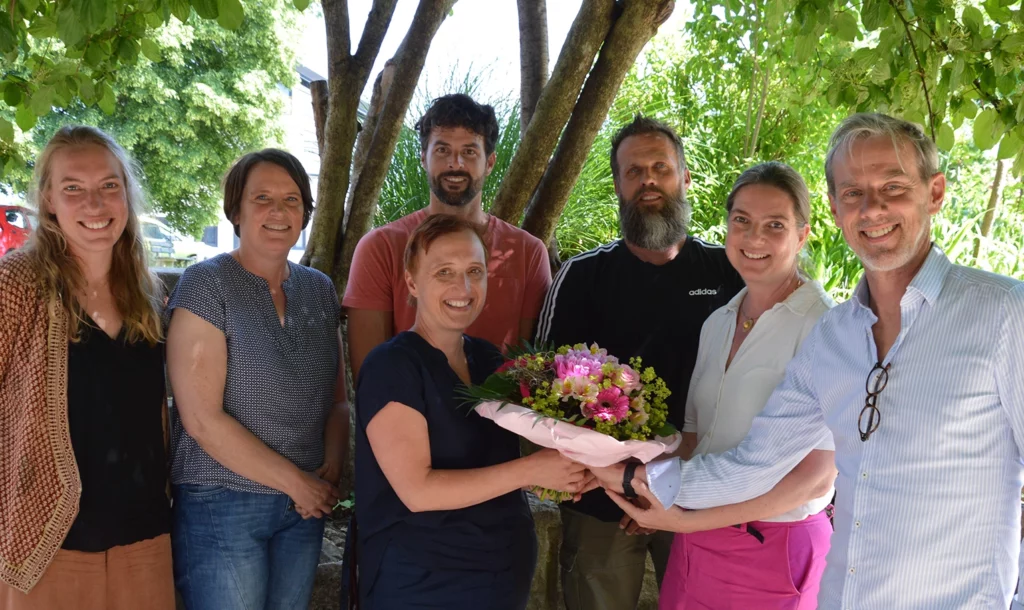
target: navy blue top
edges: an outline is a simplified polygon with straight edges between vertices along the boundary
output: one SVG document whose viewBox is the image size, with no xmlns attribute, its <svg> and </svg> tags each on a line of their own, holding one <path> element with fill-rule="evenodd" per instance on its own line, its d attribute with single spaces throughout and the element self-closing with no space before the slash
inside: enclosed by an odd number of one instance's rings
<svg viewBox="0 0 1024 610">
<path fill-rule="evenodd" d="M 519 437 L 469 410 L 454 393 L 463 384 L 448 364 L 446 356 L 416 333 L 406 331 L 377 347 L 366 357 L 357 383 L 356 472 L 356 511 L 358 527 L 360 579 L 372 583 L 387 545 L 398 545 L 406 559 L 421 566 L 436 569 L 503 571 L 510 569 L 515 553 L 509 552 L 517 539 L 533 535 L 532 517 L 524 493 L 518 490 L 464 509 L 412 513 L 398 497 L 381 470 L 368 442 L 365 428 L 375 415 L 390 402 L 398 402 L 421 413 L 427 421 L 432 468 L 444 470 L 483 468 L 520 458 Z M 472 383 L 482 383 L 503 361 L 499 350 L 487 341 L 467 336 L 463 339 Z"/>
<path fill-rule="evenodd" d="M 168 319 L 175 308 L 183 308 L 207 321 L 226 336 L 227 364 L 223 403 L 224 410 L 269 447 L 305 471 L 314 471 L 323 464 L 325 422 L 332 408 L 339 361 L 338 344 L 339 307 L 335 287 L 322 272 L 289 262 L 290 273 L 281 286 L 286 297 L 285 324 L 281 325 L 267 281 L 248 271 L 229 253 L 187 267 L 170 298 L 166 314 Z M 221 485 L 237 491 L 261 493 L 279 493 L 231 471 L 209 456 L 186 431 L 175 408 L 171 410 L 171 481 L 175 484 Z"/>
</svg>

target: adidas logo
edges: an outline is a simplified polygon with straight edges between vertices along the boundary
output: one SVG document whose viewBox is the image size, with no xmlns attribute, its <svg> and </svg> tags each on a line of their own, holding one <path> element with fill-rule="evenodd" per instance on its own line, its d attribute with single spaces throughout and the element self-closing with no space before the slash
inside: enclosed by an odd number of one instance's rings
<svg viewBox="0 0 1024 610">
<path fill-rule="evenodd" d="M 718 292 L 717 289 L 698 289 L 689 291 L 689 296 L 710 296 L 717 295 Z"/>
</svg>

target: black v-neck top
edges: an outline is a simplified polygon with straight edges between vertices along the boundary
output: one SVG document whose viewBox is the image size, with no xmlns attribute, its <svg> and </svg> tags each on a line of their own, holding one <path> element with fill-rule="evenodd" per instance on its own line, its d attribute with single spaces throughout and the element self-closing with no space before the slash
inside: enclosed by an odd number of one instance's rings
<svg viewBox="0 0 1024 610">
<path fill-rule="evenodd" d="M 62 546 L 68 550 L 98 552 L 156 537 L 170 531 L 170 508 L 166 490 L 168 471 L 161 416 L 165 394 L 164 344 L 152 346 L 145 341 L 127 343 L 124 329 L 114 340 L 88 319 L 79 341 L 68 343 L 68 407 L 70 436 L 82 483 L 79 512 Z"/>
<path fill-rule="evenodd" d="M 518 490 L 463 509 L 412 512 L 404 505 L 380 468 L 365 432 L 369 423 L 388 403 L 397 402 L 417 411 L 427 420 L 432 469 L 449 470 L 483 468 L 520 458 L 519 437 L 470 410 L 457 392 L 464 385 L 449 365 L 446 356 L 415 332 L 405 331 L 370 352 L 361 369 L 356 391 L 356 490 L 361 579 L 373 580 L 386 547 L 393 544 L 401 549 L 403 558 L 427 569 L 506 571 L 518 556 L 509 550 L 534 532 L 532 518 L 524 493 Z M 480 384 L 504 362 L 500 351 L 486 340 L 465 336 L 464 347 L 472 383 Z"/>
</svg>

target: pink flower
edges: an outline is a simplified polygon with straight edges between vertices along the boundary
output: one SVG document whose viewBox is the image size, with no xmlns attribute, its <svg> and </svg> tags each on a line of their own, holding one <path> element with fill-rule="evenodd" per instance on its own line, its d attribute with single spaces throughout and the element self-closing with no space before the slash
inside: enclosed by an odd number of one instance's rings
<svg viewBox="0 0 1024 610">
<path fill-rule="evenodd" d="M 571 352 L 565 355 L 559 355 L 555 356 L 555 366 L 556 378 L 561 379 L 565 379 L 571 377 L 584 377 L 597 376 L 597 381 L 601 381 L 603 377 L 601 370 L 601 362 L 586 355 Z"/>
<path fill-rule="evenodd" d="M 581 376 L 572 376 L 562 379 L 556 380 L 552 387 L 553 393 L 563 399 L 572 398 L 585 402 L 590 401 L 596 401 L 598 394 L 598 388 L 596 384 L 587 377 Z"/>
<path fill-rule="evenodd" d="M 621 389 L 627 395 L 642 387 L 639 380 L 639 374 L 627 365 L 618 365 L 609 376 L 613 384 Z"/>
<path fill-rule="evenodd" d="M 629 410 L 630 401 L 618 387 L 613 386 L 598 392 L 595 402 L 583 405 L 583 414 L 596 420 L 609 421 L 615 423 L 627 417 Z"/>
</svg>

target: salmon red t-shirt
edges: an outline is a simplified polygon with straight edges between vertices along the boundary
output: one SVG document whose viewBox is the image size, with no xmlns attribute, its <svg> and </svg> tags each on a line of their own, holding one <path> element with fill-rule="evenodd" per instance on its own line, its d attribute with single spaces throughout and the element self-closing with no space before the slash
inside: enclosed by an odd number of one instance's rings
<svg viewBox="0 0 1024 610">
<path fill-rule="evenodd" d="M 506 345 L 518 345 L 520 319 L 538 319 L 542 302 L 551 283 L 551 274 L 547 252 L 543 242 L 525 231 L 490 215 L 484 239 L 490 252 L 486 300 L 483 310 L 467 331 L 468 335 L 483 338 L 504 350 Z M 415 321 L 415 306 L 408 303 L 408 291 L 404 278 L 404 253 L 409 236 L 428 216 L 427 209 L 422 209 L 374 230 L 362 238 L 356 248 L 342 305 L 347 308 L 392 312 L 394 334 L 410 329 Z"/>
</svg>

